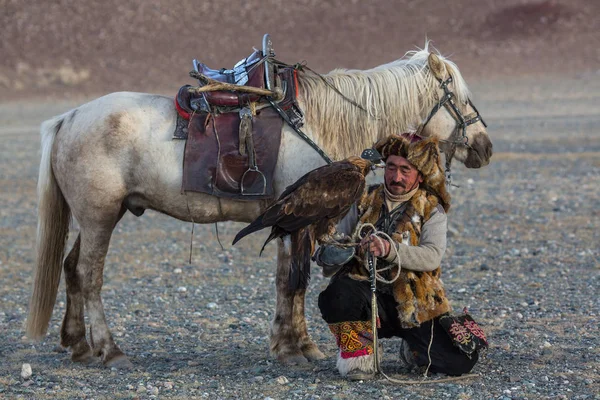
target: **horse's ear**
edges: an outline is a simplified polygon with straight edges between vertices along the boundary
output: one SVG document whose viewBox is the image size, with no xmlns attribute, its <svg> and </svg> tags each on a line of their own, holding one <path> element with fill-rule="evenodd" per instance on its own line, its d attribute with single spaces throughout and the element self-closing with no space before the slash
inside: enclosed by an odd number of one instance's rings
<svg viewBox="0 0 600 400">
<path fill-rule="evenodd" d="M 428 64 L 430 69 L 436 78 L 440 80 L 445 80 L 447 73 L 446 67 L 444 62 L 434 53 L 430 53 L 428 57 Z"/>
</svg>

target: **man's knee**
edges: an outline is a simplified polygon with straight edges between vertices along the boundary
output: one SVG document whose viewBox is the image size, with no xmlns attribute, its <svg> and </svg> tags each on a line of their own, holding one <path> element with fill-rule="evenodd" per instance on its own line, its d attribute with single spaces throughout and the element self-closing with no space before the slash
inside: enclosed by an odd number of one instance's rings
<svg viewBox="0 0 600 400">
<path fill-rule="evenodd" d="M 318 305 L 324 320 L 329 323 L 361 320 L 369 318 L 368 309 L 368 296 L 365 296 L 365 286 L 364 282 L 354 280 L 348 277 L 341 277 L 333 280 L 330 284 L 319 296 Z M 368 288 L 366 288 L 367 292 L 368 295 Z"/>
</svg>

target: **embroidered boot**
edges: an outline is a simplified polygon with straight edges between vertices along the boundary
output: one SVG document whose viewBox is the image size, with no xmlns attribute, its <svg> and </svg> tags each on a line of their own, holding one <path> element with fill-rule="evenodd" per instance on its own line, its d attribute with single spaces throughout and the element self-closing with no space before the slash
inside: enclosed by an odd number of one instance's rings
<svg viewBox="0 0 600 400">
<path fill-rule="evenodd" d="M 341 375 L 352 380 L 363 380 L 373 378 L 375 371 L 373 363 L 374 359 L 373 338 L 373 331 L 371 321 L 349 321 L 329 324 L 329 328 L 336 339 L 337 344 L 340 350 L 338 354 L 337 367 Z"/>
<path fill-rule="evenodd" d="M 376 372 L 374 364 L 374 354 L 364 355 L 347 358 L 342 358 L 342 351 L 338 352 L 337 367 L 340 375 L 352 381 L 369 380 L 374 378 Z M 381 362 L 383 351 L 383 346 L 379 342 L 378 349 L 378 356 L 379 362 Z"/>
<path fill-rule="evenodd" d="M 411 350 L 407 342 L 403 339 L 401 339 L 400 349 L 399 356 L 399 360 L 402 368 L 408 369 L 412 369 L 418 366 L 416 362 L 415 356 Z"/>
</svg>

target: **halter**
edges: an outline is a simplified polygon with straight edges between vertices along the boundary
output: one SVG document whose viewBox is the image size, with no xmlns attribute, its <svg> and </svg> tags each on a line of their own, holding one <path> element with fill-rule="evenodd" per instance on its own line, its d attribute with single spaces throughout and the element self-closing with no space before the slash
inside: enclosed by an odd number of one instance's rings
<svg viewBox="0 0 600 400">
<path fill-rule="evenodd" d="M 456 95 L 449 89 L 448 85 L 454 81 L 451 76 L 446 81 L 436 77 L 440 83 L 440 87 L 444 92 L 443 96 L 433 108 L 426 119 L 420 127 L 418 134 L 422 131 L 437 112 L 444 106 L 457 124 L 449 139 L 444 140 L 440 139 L 440 141 L 447 142 L 451 145 L 450 150 L 446 152 L 446 161 L 445 170 L 448 183 L 451 184 L 451 178 L 450 165 L 455 152 L 457 145 L 463 145 L 470 148 L 466 134 L 467 127 L 480 121 L 487 129 L 487 124 L 483 119 L 475 106 L 470 99 L 466 99 L 475 112 L 464 116 L 456 104 Z"/>
</svg>

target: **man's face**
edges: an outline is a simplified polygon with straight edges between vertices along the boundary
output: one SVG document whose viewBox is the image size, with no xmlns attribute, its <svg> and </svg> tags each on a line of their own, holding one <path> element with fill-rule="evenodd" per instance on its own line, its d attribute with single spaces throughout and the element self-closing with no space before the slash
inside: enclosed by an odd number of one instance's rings
<svg viewBox="0 0 600 400">
<path fill-rule="evenodd" d="M 399 156 L 391 155 L 387 158 L 384 176 L 386 186 L 389 192 L 395 195 L 401 195 L 409 192 L 417 187 L 423 180 L 422 176 L 416 168 L 403 157 Z"/>
</svg>

